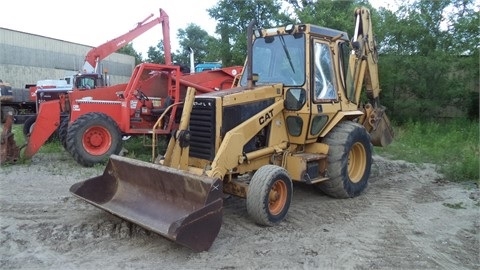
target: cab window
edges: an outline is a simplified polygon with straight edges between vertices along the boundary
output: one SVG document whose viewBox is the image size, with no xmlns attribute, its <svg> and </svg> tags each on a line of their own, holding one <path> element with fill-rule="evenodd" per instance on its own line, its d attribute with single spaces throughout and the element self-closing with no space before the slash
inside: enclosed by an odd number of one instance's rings
<svg viewBox="0 0 480 270">
<path fill-rule="evenodd" d="M 95 87 L 95 82 L 93 78 L 85 77 L 83 78 L 79 78 L 81 79 L 77 81 L 77 88 L 84 89 L 94 89 Z"/>
<path fill-rule="evenodd" d="M 318 42 L 314 42 L 314 96 L 316 102 L 336 100 L 337 98 L 337 92 L 335 88 L 334 80 L 333 63 L 332 58 L 331 51 L 328 44 Z"/>
</svg>

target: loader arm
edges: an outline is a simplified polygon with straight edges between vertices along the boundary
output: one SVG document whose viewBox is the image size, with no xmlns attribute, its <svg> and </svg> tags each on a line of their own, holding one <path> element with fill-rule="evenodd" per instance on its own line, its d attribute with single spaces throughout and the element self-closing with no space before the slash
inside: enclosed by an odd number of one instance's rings
<svg viewBox="0 0 480 270">
<path fill-rule="evenodd" d="M 40 149 L 45 143 L 52 134 L 53 134 L 60 124 L 60 102 L 57 100 L 53 100 L 51 101 L 43 102 L 39 110 L 32 133 L 29 135 L 26 147 L 23 156 L 28 159 L 32 158 Z"/>
<path fill-rule="evenodd" d="M 360 104 L 360 97 L 364 86 L 369 102 L 362 108 L 364 115 L 359 118 L 359 122 L 367 129 L 371 136 L 372 144 L 376 146 L 386 146 L 393 141 L 394 133 L 389 120 L 385 112 L 385 108 L 380 104 L 379 97 L 381 89 L 380 90 L 378 71 L 378 54 L 377 45 L 374 38 L 370 12 L 367 8 L 362 7 L 355 10 L 356 23 L 355 26 L 355 32 L 353 38 L 353 49 L 349 60 L 350 74 L 353 74 L 353 80 L 355 92 L 354 103 Z"/>
<path fill-rule="evenodd" d="M 183 112 L 181 118 L 178 130 L 174 134 L 170 140 L 167 148 L 163 165 L 177 169 L 186 170 L 188 166 L 188 162 L 189 148 L 185 146 L 188 145 L 188 141 L 190 140 L 190 134 L 188 128 L 191 113 L 193 106 L 195 95 L 195 89 L 190 87 L 187 90 L 187 92 L 183 108 Z"/>
</svg>

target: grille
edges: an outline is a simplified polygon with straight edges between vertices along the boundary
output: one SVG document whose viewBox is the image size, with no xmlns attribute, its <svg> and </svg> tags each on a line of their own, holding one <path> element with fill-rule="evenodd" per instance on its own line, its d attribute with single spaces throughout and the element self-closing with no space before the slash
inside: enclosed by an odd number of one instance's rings
<svg viewBox="0 0 480 270">
<path fill-rule="evenodd" d="M 192 111 L 190 118 L 190 126 L 189 126 L 191 137 L 189 155 L 193 157 L 210 160 L 213 161 L 215 154 L 215 127 L 216 123 L 215 114 L 215 104 L 214 99 L 196 99 Z"/>
</svg>

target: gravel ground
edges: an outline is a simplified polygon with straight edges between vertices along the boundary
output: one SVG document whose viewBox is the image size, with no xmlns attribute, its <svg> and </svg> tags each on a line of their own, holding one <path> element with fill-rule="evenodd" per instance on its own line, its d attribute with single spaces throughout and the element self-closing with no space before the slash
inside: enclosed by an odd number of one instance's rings
<svg viewBox="0 0 480 270">
<path fill-rule="evenodd" d="M 417 165 L 375 156 L 369 186 L 363 194 L 353 199 L 333 199 L 307 186 L 295 184 L 292 204 L 287 218 L 278 226 L 264 228 L 256 225 L 248 218 L 244 199 L 233 197 L 225 199 L 223 224 L 219 234 L 209 251 L 196 253 L 169 240 L 110 214 L 72 196 L 69 192 L 70 185 L 103 173 L 103 166 L 84 168 L 76 164 L 67 153 L 53 154 L 37 154 L 29 163 L 0 167 L 0 269 L 241 269 L 479 269 L 480 192 L 474 185 L 453 183 L 435 172 L 435 167 L 429 164 Z"/>
</svg>

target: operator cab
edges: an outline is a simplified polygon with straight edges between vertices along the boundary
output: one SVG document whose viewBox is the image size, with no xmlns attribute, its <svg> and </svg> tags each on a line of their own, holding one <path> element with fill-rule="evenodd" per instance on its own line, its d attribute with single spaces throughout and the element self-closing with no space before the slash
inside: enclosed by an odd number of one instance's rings
<svg viewBox="0 0 480 270">
<path fill-rule="evenodd" d="M 333 100 L 337 100 L 336 77 L 334 66 L 334 57 L 332 45 L 336 40 L 340 40 L 348 46 L 349 42 L 348 35 L 344 32 L 327 28 L 310 25 L 289 25 L 285 27 L 257 30 L 255 36 L 252 48 L 252 72 L 258 76 L 257 85 L 263 85 L 281 83 L 286 87 L 297 87 L 312 88 L 312 94 L 313 99 L 318 101 Z M 247 77 L 245 72 L 240 81 L 240 86 L 247 86 Z M 307 71 L 308 62 L 310 62 L 310 67 Z M 308 76 L 311 72 L 313 76 Z"/>
<path fill-rule="evenodd" d="M 305 50 L 305 33 L 289 34 L 261 37 L 257 37 L 254 41 L 253 48 L 253 73 L 258 75 L 257 85 L 261 85 L 281 83 L 287 86 L 303 86 L 305 83 L 306 73 L 305 68 L 306 66 L 305 61 L 306 57 Z M 247 86 L 247 77 L 245 73 L 241 80 L 240 85 Z"/>
<path fill-rule="evenodd" d="M 252 45 L 252 66 L 251 70 L 257 86 L 278 84 L 283 84 L 283 91 L 285 99 L 285 119 L 291 142 L 301 144 L 315 141 L 331 119 L 345 106 L 341 102 L 351 102 L 355 96 L 351 90 L 353 86 L 348 66 L 348 60 L 351 52 L 349 39 L 346 32 L 331 29 L 308 24 L 300 24 L 268 29 L 258 29 L 254 31 L 254 39 Z M 244 87 L 248 86 L 248 73 L 244 72 L 239 84 Z"/>
</svg>

